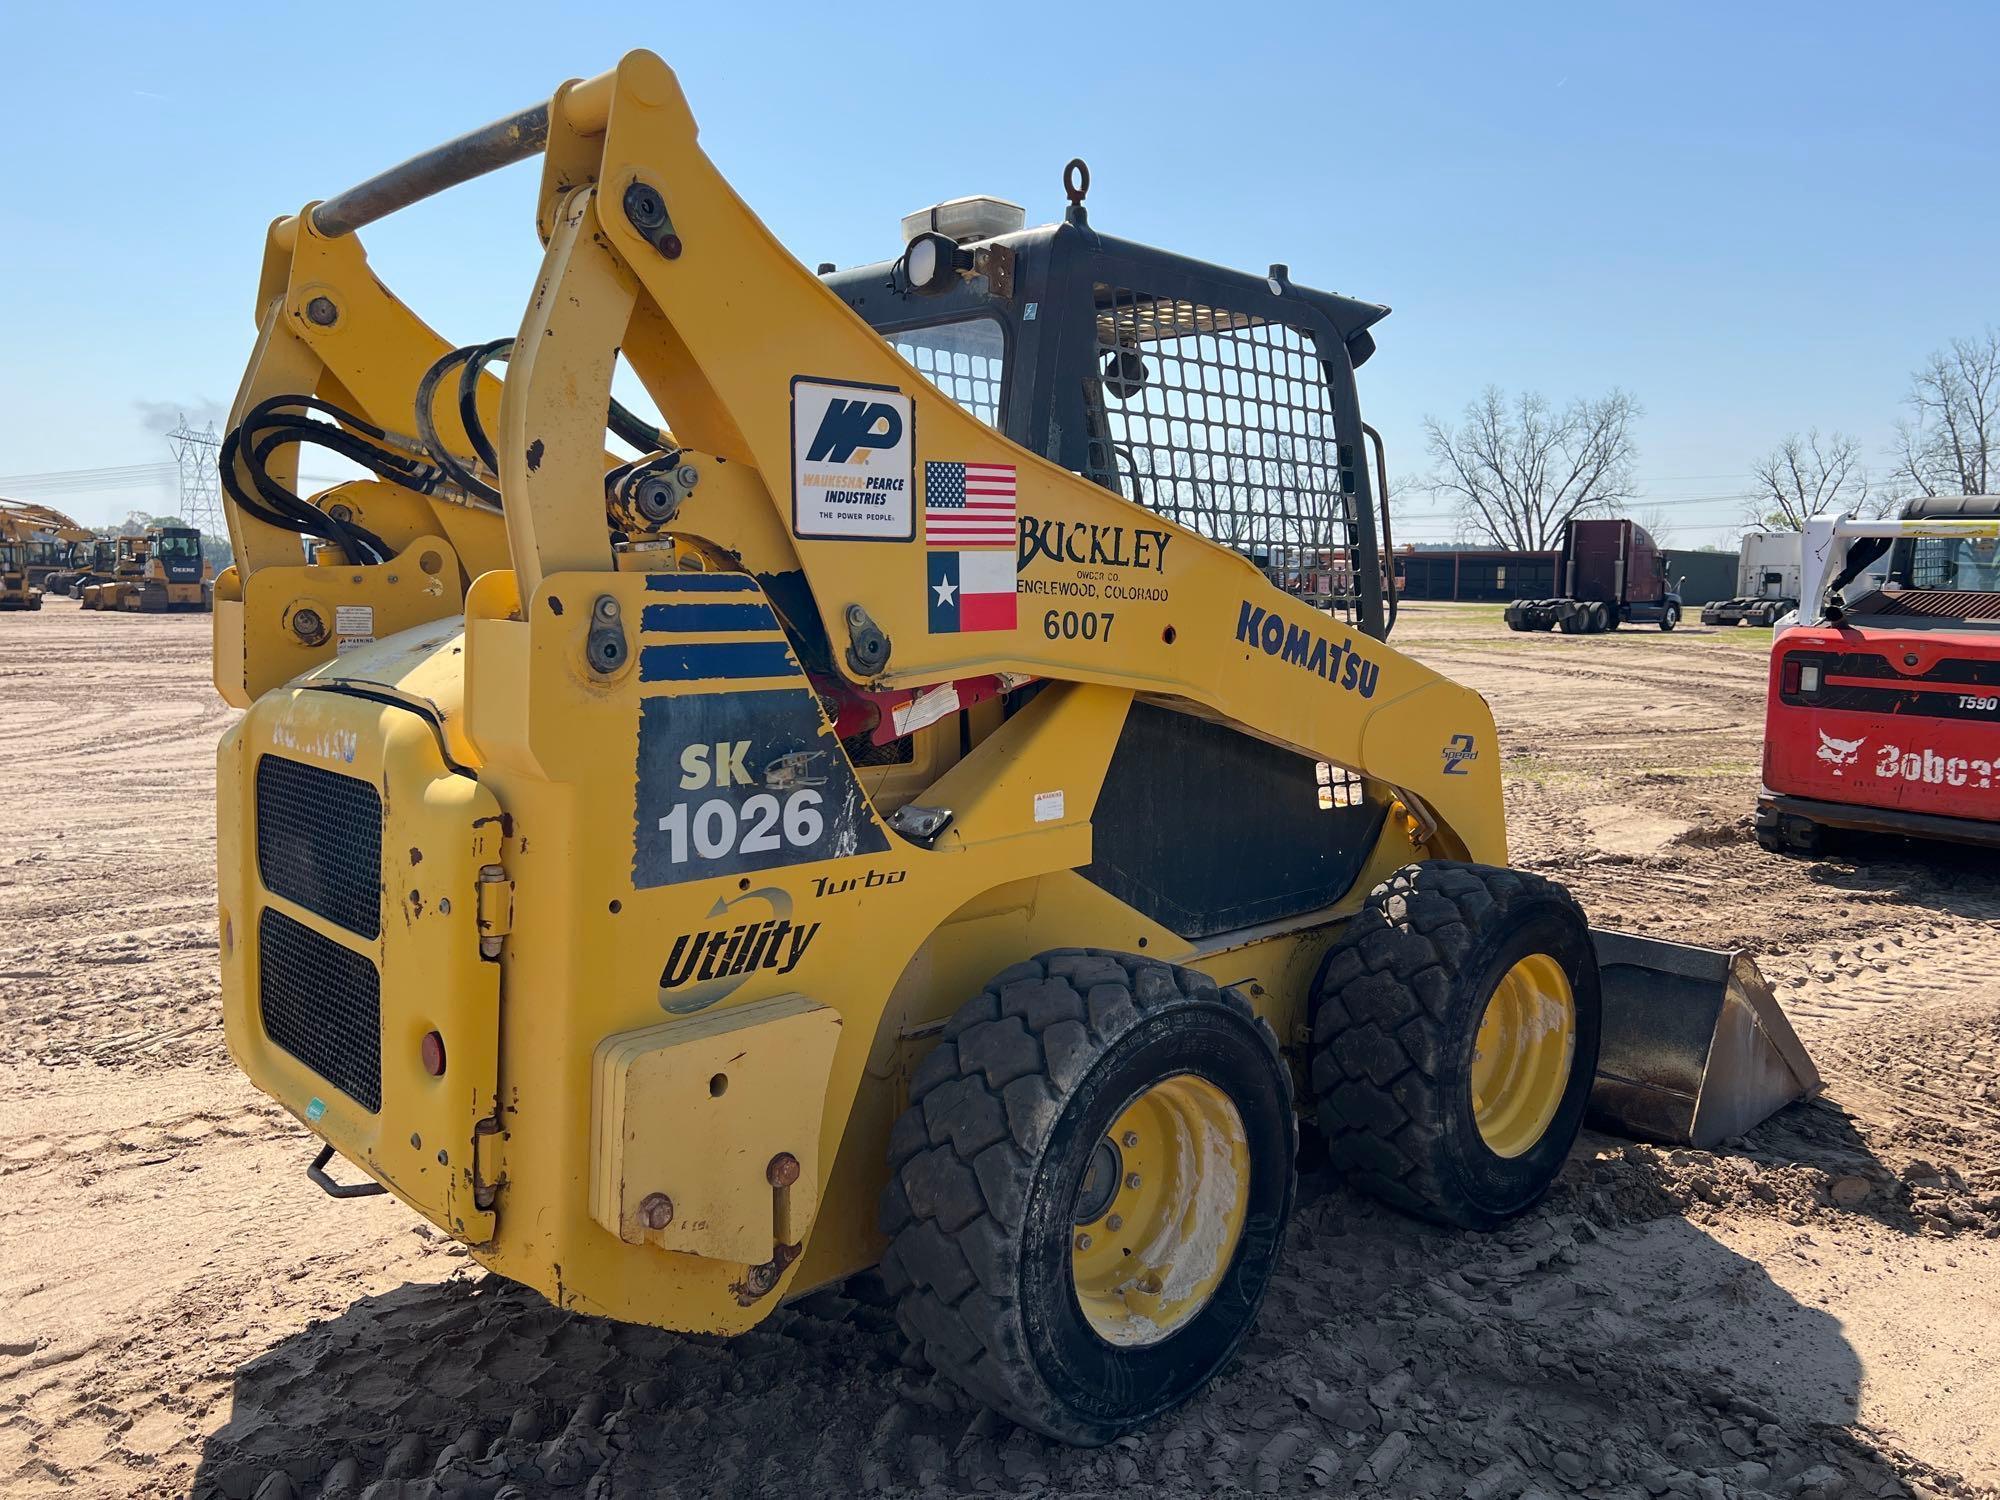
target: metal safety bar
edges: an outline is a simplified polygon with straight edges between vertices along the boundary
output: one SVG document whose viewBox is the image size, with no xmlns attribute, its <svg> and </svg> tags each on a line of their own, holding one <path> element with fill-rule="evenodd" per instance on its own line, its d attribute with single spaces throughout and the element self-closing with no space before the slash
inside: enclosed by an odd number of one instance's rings
<svg viewBox="0 0 2000 1500">
<path fill-rule="evenodd" d="M 544 152 L 549 135 L 551 105 L 543 102 L 434 147 L 323 201 L 312 213 L 313 228 L 323 237 L 342 237 L 444 190 Z M 581 135 L 601 134 L 605 126 L 615 73 L 610 72 L 574 85 L 562 96 L 565 122 Z"/>
</svg>

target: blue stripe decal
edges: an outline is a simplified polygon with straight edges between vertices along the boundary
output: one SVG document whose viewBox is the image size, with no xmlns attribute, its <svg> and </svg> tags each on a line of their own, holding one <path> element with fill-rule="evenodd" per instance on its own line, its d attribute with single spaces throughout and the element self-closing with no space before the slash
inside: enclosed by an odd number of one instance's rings
<svg viewBox="0 0 2000 1500">
<path fill-rule="evenodd" d="M 758 586 L 748 575 L 725 573 L 654 572 L 647 574 L 647 587 L 650 591 L 665 592 L 715 593 L 750 592 Z"/>
<path fill-rule="evenodd" d="M 798 671 L 783 642 L 744 641 L 707 644 L 641 646 L 639 680 L 646 682 L 757 678 L 792 676 Z"/>
<path fill-rule="evenodd" d="M 675 603 L 645 605 L 642 616 L 642 629 L 646 631 L 675 633 L 775 631 L 778 627 L 775 617 L 769 608 L 760 603 Z"/>
</svg>

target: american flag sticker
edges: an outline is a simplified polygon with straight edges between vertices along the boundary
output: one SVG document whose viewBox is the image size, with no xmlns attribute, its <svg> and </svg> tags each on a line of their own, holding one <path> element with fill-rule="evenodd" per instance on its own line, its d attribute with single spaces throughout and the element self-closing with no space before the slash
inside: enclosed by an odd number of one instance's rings
<svg viewBox="0 0 2000 1500">
<path fill-rule="evenodd" d="M 947 462 L 924 463 L 924 521 L 926 546 L 936 548 L 1015 548 L 1017 539 L 1017 499 L 1016 468 L 1012 465 Z"/>
</svg>

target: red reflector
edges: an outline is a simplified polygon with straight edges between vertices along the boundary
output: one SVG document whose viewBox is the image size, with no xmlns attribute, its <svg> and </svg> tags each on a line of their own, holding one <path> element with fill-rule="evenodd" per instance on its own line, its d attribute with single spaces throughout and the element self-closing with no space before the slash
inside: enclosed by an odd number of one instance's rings
<svg viewBox="0 0 2000 1500">
<path fill-rule="evenodd" d="M 444 1074 L 446 1067 L 446 1055 L 443 1039 L 437 1031 L 432 1031 L 425 1034 L 421 1043 L 421 1054 L 423 1067 L 430 1076 L 439 1077 Z"/>
<path fill-rule="evenodd" d="M 1801 684 L 1801 660 L 1796 656 L 1789 656 L 1783 662 L 1781 668 L 1781 691 L 1789 695 L 1799 693 Z"/>
</svg>

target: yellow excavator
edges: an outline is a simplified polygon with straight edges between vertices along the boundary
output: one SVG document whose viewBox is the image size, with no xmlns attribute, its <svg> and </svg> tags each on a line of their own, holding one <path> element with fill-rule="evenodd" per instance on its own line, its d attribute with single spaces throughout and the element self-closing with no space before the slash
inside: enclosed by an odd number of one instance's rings
<svg viewBox="0 0 2000 1500">
<path fill-rule="evenodd" d="M 1506 1223 L 1546 1192 L 1591 1110 L 1617 1128 L 1704 1145 L 1746 1129 L 1818 1080 L 1748 958 L 1593 930 L 1560 884 L 1508 866 L 1498 744 L 1483 700 L 1391 648 L 1375 511 L 1383 468 L 1355 392 L 1385 307 L 1115 239 L 1090 222 L 1084 165 L 1070 164 L 1063 220 L 1032 228 L 1013 204 L 973 197 L 920 211 L 883 262 L 814 275 L 783 248 L 709 162 L 675 74 L 641 51 L 609 71 L 273 224 L 255 300 L 257 335 L 220 458 L 236 563 L 216 580 L 215 684 L 244 714 L 218 749 L 220 945 L 227 1038 L 238 1065 L 324 1142 L 308 1172 L 335 1197 L 390 1191 L 497 1271 L 587 1313 L 712 1334 L 749 1329 L 787 1298 L 876 1267 L 910 1338 L 935 1366 L 1013 1420 L 1074 1443 L 1104 1443 L 1192 1397 L 1243 1342 L 1283 1248 L 1302 1119 L 1354 1183 L 1403 1209 L 1475 1231 Z M 513 335 L 452 348 L 372 275 L 356 231 L 452 184 L 538 154 L 541 267 Z M 1325 610 L 1292 595 L 1256 562 L 1337 550 L 1348 582 Z M 297 478 L 302 447 L 330 448 L 372 476 L 307 495 Z M 611 399 L 622 367 L 660 410 L 660 427 Z"/>
<path fill-rule="evenodd" d="M 9 568 L 0 569 L 0 608 L 39 608 L 39 596 L 48 592 L 60 592 L 61 579 L 75 545 L 92 537 L 93 533 L 66 514 L 40 503 L 0 499 L 0 542 L 15 544 L 18 558 Z M 36 602 L 26 602 L 32 594 Z"/>
</svg>

